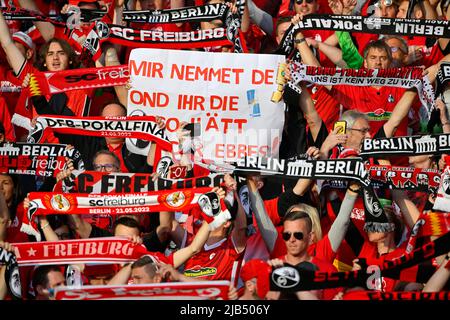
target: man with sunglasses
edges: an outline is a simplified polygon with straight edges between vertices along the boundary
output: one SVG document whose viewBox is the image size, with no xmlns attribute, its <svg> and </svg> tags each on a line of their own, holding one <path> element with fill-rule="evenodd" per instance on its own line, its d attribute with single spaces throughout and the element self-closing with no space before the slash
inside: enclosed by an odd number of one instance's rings
<svg viewBox="0 0 450 320">
<path fill-rule="evenodd" d="M 286 214 L 283 220 L 283 228 L 282 237 L 286 246 L 287 254 L 277 259 L 268 260 L 268 263 L 274 268 L 281 267 L 285 263 L 301 269 L 310 263 L 313 264 L 316 270 L 324 272 L 336 272 L 337 270 L 332 264 L 309 254 L 308 247 L 313 244 L 312 231 L 312 220 L 306 212 L 294 210 Z M 319 299 L 332 300 L 341 289 L 326 289 L 317 291 L 310 291 L 301 295 L 296 295 L 301 299 Z M 267 299 L 279 299 L 279 293 L 269 291 Z"/>
</svg>

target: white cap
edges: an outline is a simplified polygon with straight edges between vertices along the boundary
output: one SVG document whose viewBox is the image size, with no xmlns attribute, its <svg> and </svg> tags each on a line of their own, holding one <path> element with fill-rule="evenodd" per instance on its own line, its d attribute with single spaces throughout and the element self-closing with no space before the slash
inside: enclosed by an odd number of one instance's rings
<svg viewBox="0 0 450 320">
<path fill-rule="evenodd" d="M 15 32 L 12 36 L 12 38 L 13 40 L 22 44 L 29 49 L 34 49 L 35 46 L 34 45 L 33 41 L 30 36 L 25 33 L 21 31 L 17 32 Z"/>
</svg>

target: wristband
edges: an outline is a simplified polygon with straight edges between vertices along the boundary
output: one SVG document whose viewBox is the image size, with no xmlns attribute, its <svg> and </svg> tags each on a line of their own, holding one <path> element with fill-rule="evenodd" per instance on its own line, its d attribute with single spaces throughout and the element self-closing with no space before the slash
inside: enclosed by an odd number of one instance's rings
<svg viewBox="0 0 450 320">
<path fill-rule="evenodd" d="M 355 190 L 350 187 L 350 184 L 347 189 L 355 193 L 359 193 L 360 189 Z"/>
<path fill-rule="evenodd" d="M 48 223 L 43 226 L 41 226 L 42 231 L 43 230 L 49 226 L 50 224 L 51 223 L 47 222 Z"/>
<path fill-rule="evenodd" d="M 294 39 L 294 43 L 297 44 L 301 44 L 301 43 L 306 41 L 306 39 L 304 38 L 300 38 L 302 39 Z"/>
</svg>

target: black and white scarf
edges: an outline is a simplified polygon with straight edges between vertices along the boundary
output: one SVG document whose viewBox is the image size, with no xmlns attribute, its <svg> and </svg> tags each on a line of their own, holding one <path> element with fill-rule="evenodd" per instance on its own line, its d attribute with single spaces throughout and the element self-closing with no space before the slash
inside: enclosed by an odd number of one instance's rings
<svg viewBox="0 0 450 320">
<path fill-rule="evenodd" d="M 247 157 L 237 161 L 237 165 L 234 170 L 235 174 L 239 175 L 255 172 L 259 173 L 268 177 L 273 176 L 297 179 L 301 178 L 318 179 L 335 179 L 356 180 L 362 184 L 368 186 L 370 181 L 362 159 L 358 158 L 321 160 L 307 160 L 301 157 L 286 159 L 251 157 Z"/>
<path fill-rule="evenodd" d="M 423 69 L 416 67 L 381 69 L 359 69 L 359 70 L 344 68 L 334 68 L 310 66 L 295 62 L 290 65 L 292 80 L 290 81 L 292 86 L 296 86 L 302 81 L 308 82 L 321 85 L 341 85 L 364 86 L 388 86 L 406 88 L 410 88 L 415 87 L 419 93 L 419 97 L 423 105 L 427 106 L 429 114 L 435 107 L 435 97 L 433 89 L 427 76 L 423 76 Z"/>
<path fill-rule="evenodd" d="M 292 292 L 330 288 L 347 287 L 361 286 L 367 289 L 370 278 L 375 276 L 374 270 L 370 271 L 365 269 L 345 272 L 325 272 L 304 270 L 300 270 L 286 263 L 284 267 L 274 269 L 270 276 L 270 290 L 275 291 Z M 450 249 L 450 232 L 434 241 L 428 243 L 410 253 L 402 255 L 398 258 L 384 262 L 379 266 L 380 276 L 396 279 L 401 277 L 401 271 L 437 256 L 447 253 Z"/>
<path fill-rule="evenodd" d="M 293 50 L 293 40 L 295 35 L 298 31 L 309 30 L 324 30 L 343 31 L 387 35 L 434 37 L 450 37 L 450 21 L 442 20 L 403 19 L 397 18 L 370 17 L 354 16 L 328 15 L 314 15 L 306 15 L 299 23 L 291 26 L 287 29 L 281 42 L 276 52 L 284 55 L 289 56 Z"/>
<path fill-rule="evenodd" d="M 450 80 L 450 62 L 442 62 L 440 66 L 440 68 L 436 76 L 436 91 L 435 93 L 436 97 L 437 97 L 445 91 L 447 85 Z"/>
<path fill-rule="evenodd" d="M 74 149 L 68 149 L 66 144 L 45 144 L 23 143 L 13 143 L 5 142 L 0 144 L 0 173 L 18 174 L 40 176 L 48 177 L 55 176 L 61 171 L 65 169 L 66 163 L 65 157 L 72 159 L 75 169 L 84 170 L 84 164 L 80 152 Z"/>
<path fill-rule="evenodd" d="M 44 141 L 49 131 L 52 131 L 67 134 L 74 134 L 105 137 L 115 137 L 144 139 L 150 141 L 154 141 L 164 149 L 167 150 L 172 150 L 172 145 L 164 129 L 159 129 L 154 116 L 112 117 L 86 117 L 82 118 L 63 116 L 53 116 L 49 117 L 43 116 L 39 116 L 36 120 L 35 126 L 28 136 L 28 142 L 33 143 Z"/>
<path fill-rule="evenodd" d="M 436 155 L 448 153 L 450 152 L 450 134 L 435 134 L 431 135 L 403 136 L 387 138 L 364 139 L 359 155 L 364 158 L 369 157 L 383 158 L 384 157 L 398 156 L 431 155 Z"/>
<path fill-rule="evenodd" d="M 210 21 L 218 19 L 224 21 L 227 13 L 229 9 L 227 5 L 222 3 L 217 3 L 206 5 L 163 10 L 132 10 L 134 11 L 127 10 L 123 11 L 123 20 L 127 22 L 158 23 L 158 24 L 191 22 Z M 100 20 L 106 13 L 106 11 L 98 10 L 81 9 L 81 20 L 85 22 L 90 22 Z"/>
<path fill-rule="evenodd" d="M 14 299 L 22 299 L 22 289 L 21 282 L 17 260 L 14 252 L 9 252 L 3 248 L 0 247 L 0 264 L 6 265 L 5 282 L 9 291 L 12 295 Z"/>
</svg>

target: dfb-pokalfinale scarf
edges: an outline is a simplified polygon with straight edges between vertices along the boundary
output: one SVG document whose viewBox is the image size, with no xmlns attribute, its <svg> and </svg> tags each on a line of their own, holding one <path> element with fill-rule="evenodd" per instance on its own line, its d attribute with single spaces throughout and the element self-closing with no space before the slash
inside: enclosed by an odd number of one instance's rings
<svg viewBox="0 0 450 320">
<path fill-rule="evenodd" d="M 156 142 L 163 150 L 171 150 L 172 145 L 168 138 L 164 129 L 159 128 L 154 116 L 111 117 L 79 117 L 57 116 L 40 116 L 36 119 L 36 123 L 32 131 L 30 131 L 28 138 L 28 142 L 33 143 L 44 141 L 50 131 L 66 134 L 73 134 L 106 137 L 136 138 Z"/>
</svg>

